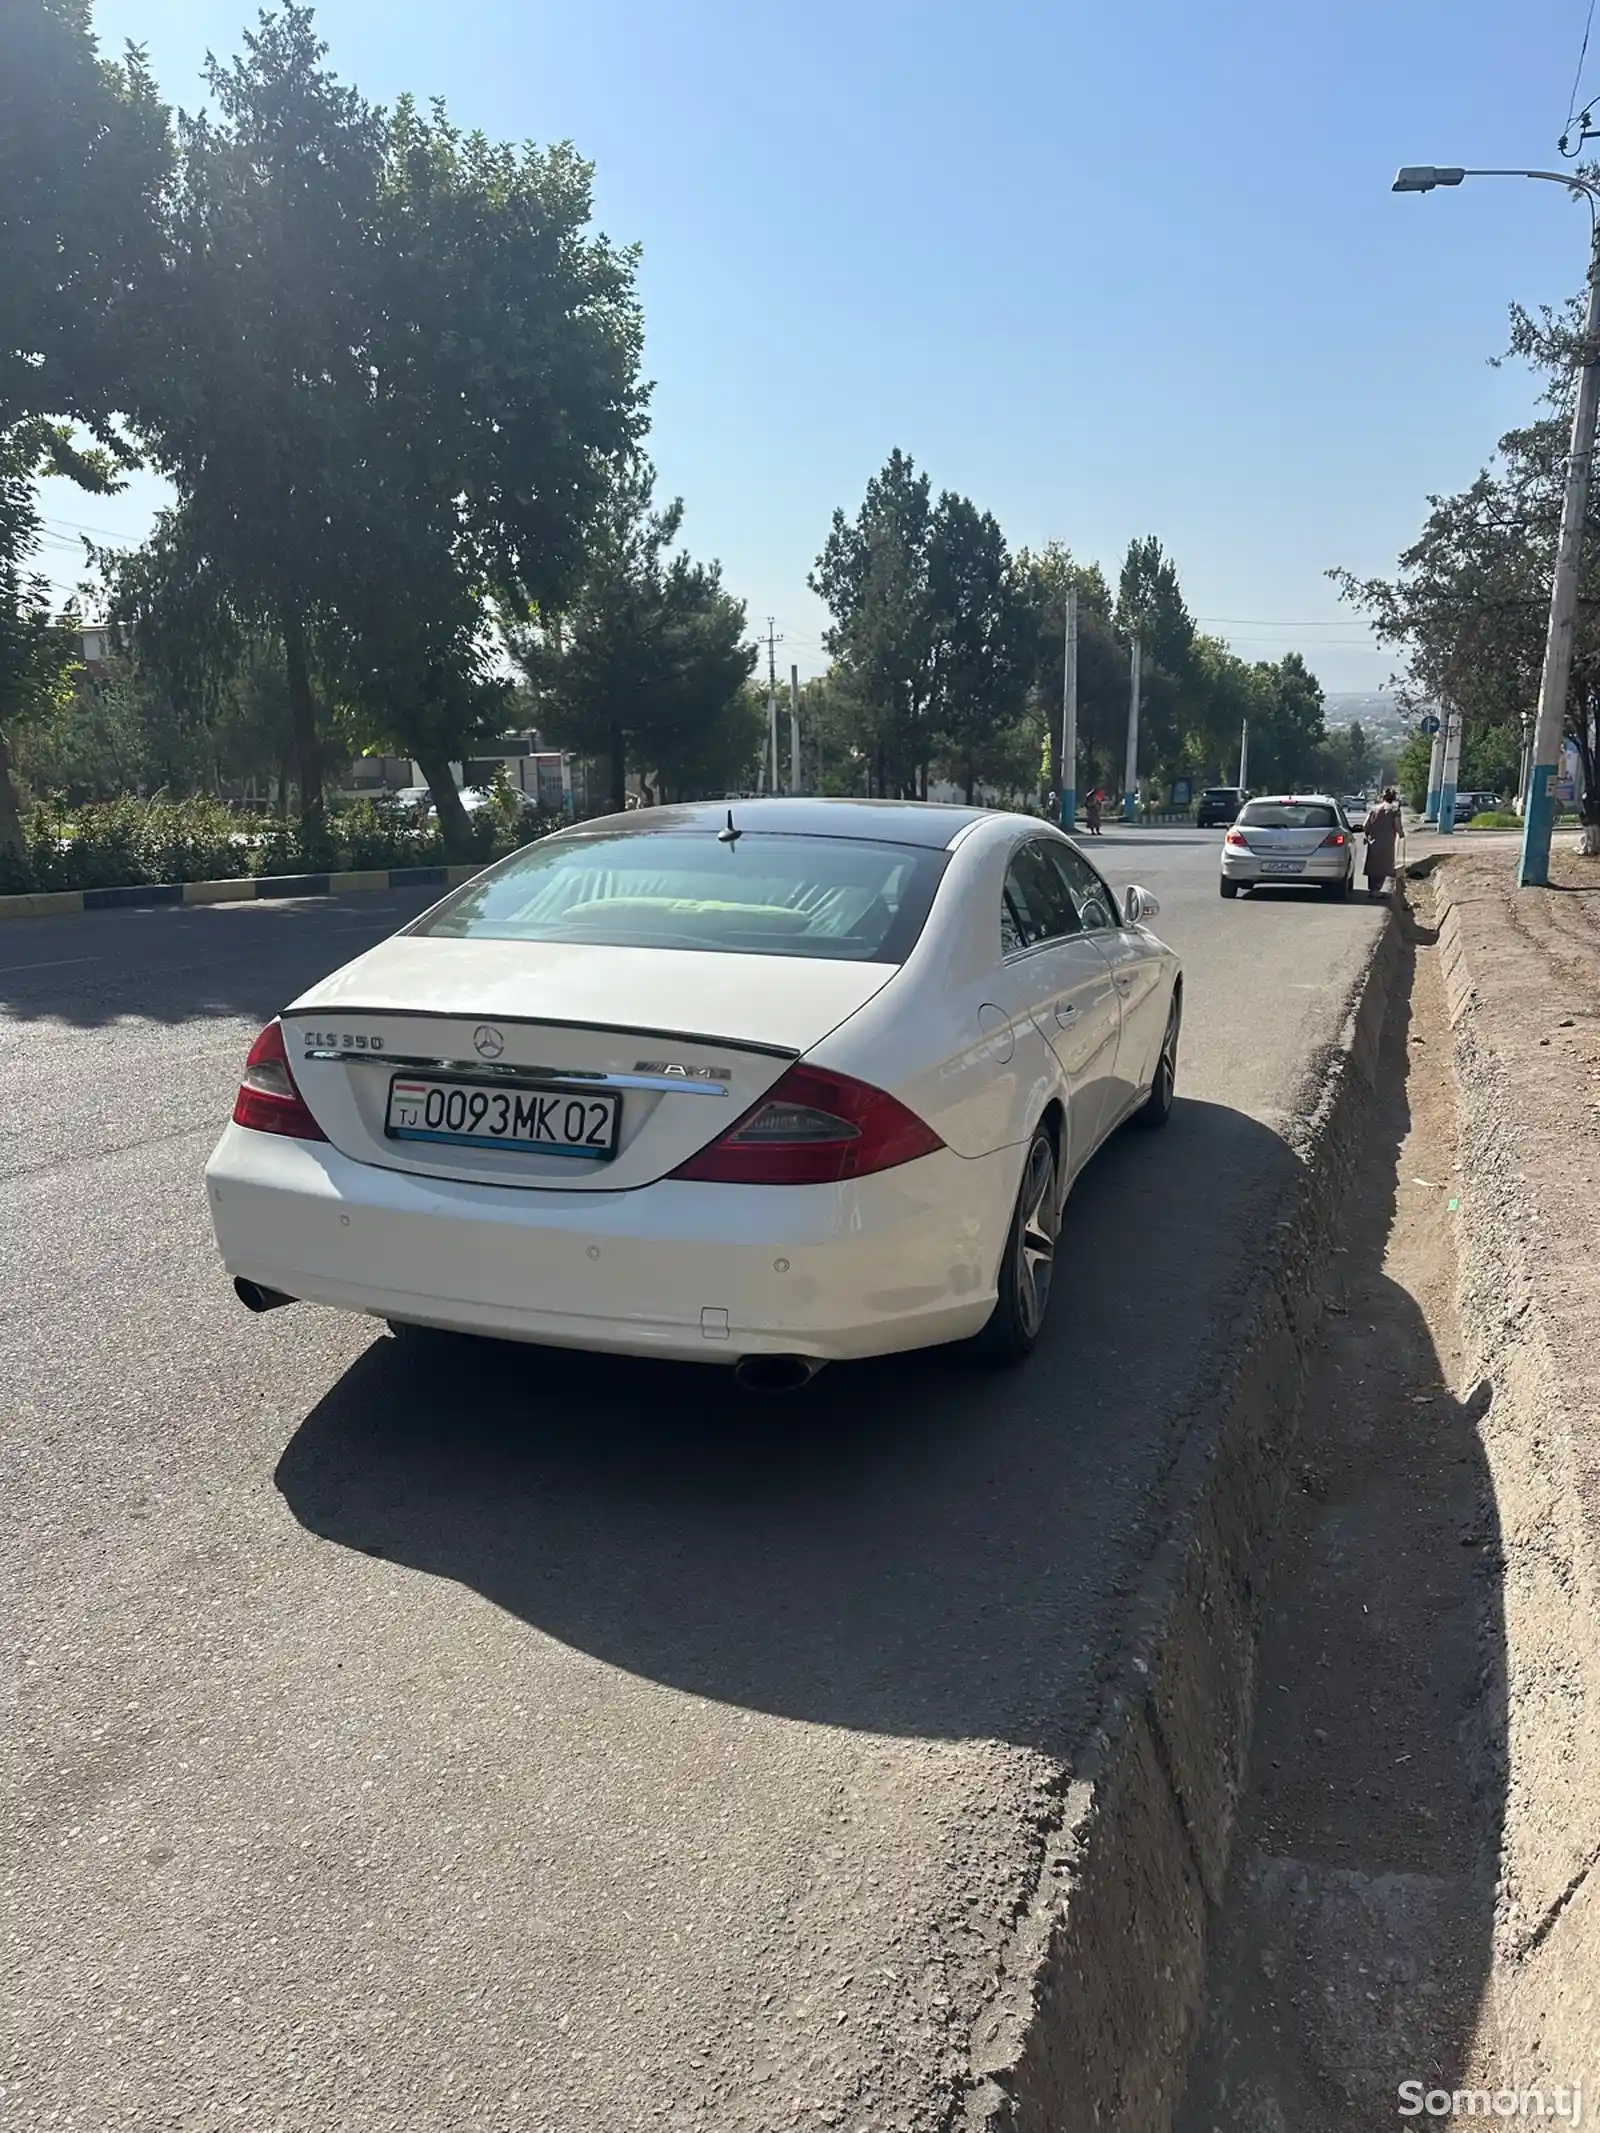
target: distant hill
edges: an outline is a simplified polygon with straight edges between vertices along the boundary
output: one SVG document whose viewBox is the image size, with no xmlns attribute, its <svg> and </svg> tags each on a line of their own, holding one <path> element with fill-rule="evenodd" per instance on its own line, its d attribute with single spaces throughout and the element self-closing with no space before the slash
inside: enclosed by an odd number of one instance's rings
<svg viewBox="0 0 1600 2133">
<path fill-rule="evenodd" d="M 1325 723 L 1330 730 L 1341 730 L 1359 722 L 1370 735 L 1402 737 L 1409 729 L 1391 694 L 1375 692 L 1340 692 L 1328 694 L 1324 700 Z"/>
</svg>

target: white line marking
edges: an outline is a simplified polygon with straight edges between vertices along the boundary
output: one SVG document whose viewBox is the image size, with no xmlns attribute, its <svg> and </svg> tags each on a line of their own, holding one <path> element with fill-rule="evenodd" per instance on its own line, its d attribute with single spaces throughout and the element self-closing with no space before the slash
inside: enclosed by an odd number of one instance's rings
<svg viewBox="0 0 1600 2133">
<path fill-rule="evenodd" d="M 46 969 L 103 960 L 98 954 L 80 957 L 44 960 L 32 963 L 25 963 L 9 966 L 0 966 L 0 974 L 8 974 L 37 969 Z"/>
</svg>

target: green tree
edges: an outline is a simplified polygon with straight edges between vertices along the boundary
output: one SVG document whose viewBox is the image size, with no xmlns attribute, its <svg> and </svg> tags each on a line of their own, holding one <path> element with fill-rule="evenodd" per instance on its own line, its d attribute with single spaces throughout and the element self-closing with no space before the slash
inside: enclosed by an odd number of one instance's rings
<svg viewBox="0 0 1600 2133">
<path fill-rule="evenodd" d="M 1062 544 L 1052 542 L 1036 553 L 1019 550 L 1016 567 L 1033 624 L 1033 697 L 1035 719 L 1048 741 L 1048 789 L 1061 791 L 1060 739 L 1063 702 L 1067 593 L 1076 590 L 1079 607 L 1077 791 L 1084 794 L 1100 785 L 1120 782 L 1129 693 L 1128 660 L 1112 626 L 1113 597 L 1097 564 L 1079 564 Z"/>
<path fill-rule="evenodd" d="M 1016 730 L 1024 718 L 1034 650 L 1025 581 L 1014 568 L 999 523 L 965 498 L 946 491 L 939 498 L 929 531 L 927 596 L 932 629 L 930 716 L 937 750 L 972 802 L 979 778 L 991 778 L 1002 757 L 1016 754 Z M 1037 760 L 1037 726 L 1032 753 Z"/>
<path fill-rule="evenodd" d="M 1403 797 L 1410 806 L 1419 811 L 1425 806 L 1427 783 L 1431 762 L 1433 742 L 1431 737 L 1418 730 L 1411 733 L 1399 751 L 1396 769 L 1396 783 Z"/>
<path fill-rule="evenodd" d="M 69 705 L 76 642 L 69 625 L 52 622 L 43 582 L 29 566 L 41 527 L 31 494 L 36 474 L 57 472 L 96 492 L 115 486 L 117 468 L 133 455 L 116 417 L 137 407 L 147 386 L 143 334 L 161 264 L 159 207 L 171 154 L 166 118 L 140 53 L 131 46 L 121 64 L 100 59 L 84 0 L 8 0 L 0 10 L 0 428 L 0 805 L 0 851 L 17 852 L 21 833 L 8 756 L 23 727 Z"/>
<path fill-rule="evenodd" d="M 1322 688 L 1298 652 L 1286 653 L 1277 663 L 1259 662 L 1253 667 L 1254 688 L 1249 741 L 1250 781 L 1253 788 L 1282 790 L 1317 783 L 1324 762 L 1327 737 L 1324 721 Z"/>
<path fill-rule="evenodd" d="M 1523 723 L 1537 705 L 1581 331 L 1580 307 L 1576 301 L 1558 309 L 1512 307 L 1509 355 L 1528 364 L 1539 384 L 1534 420 L 1502 436 L 1492 459 L 1464 491 L 1431 498 L 1419 538 L 1401 554 L 1394 577 L 1362 579 L 1343 569 L 1330 572 L 1343 595 L 1367 615 L 1380 639 L 1403 655 L 1402 703 L 1450 706 L 1463 718 L 1463 782 L 1508 789 L 1514 785 Z M 1592 485 L 1583 539 L 1579 599 L 1564 725 L 1583 765 L 1580 806 L 1585 852 L 1600 852 L 1600 493 Z"/>
<path fill-rule="evenodd" d="M 74 676 L 80 660 L 80 643 L 75 616 L 58 617 L 52 612 L 47 582 L 23 568 L 19 558 L 30 551 L 38 528 L 30 471 L 0 459 L 0 865 L 19 860 L 26 845 L 11 771 L 10 746 L 25 728 L 65 710 L 72 698 Z"/>
<path fill-rule="evenodd" d="M 504 706 L 486 655 L 492 599 L 516 615 L 558 595 L 581 561 L 584 526 L 644 424 L 632 256 L 589 232 L 592 173 L 569 149 L 514 149 L 457 133 L 437 104 L 426 117 L 405 101 L 388 117 L 334 79 L 306 8 L 292 4 L 264 17 L 231 66 L 207 65 L 211 112 L 182 122 L 168 285 L 167 392 L 147 425 L 152 451 L 177 488 L 182 550 L 217 603 L 216 636 L 243 629 L 282 643 L 302 814 L 312 827 L 322 811 L 320 676 L 425 765 L 449 847 L 464 850 L 469 829 L 447 769 Z"/>
<path fill-rule="evenodd" d="M 373 429 L 370 334 L 378 309 L 374 225 L 385 130 L 381 115 L 324 69 L 309 9 L 291 6 L 261 20 L 231 64 L 206 61 L 211 111 L 178 121 L 179 165 L 172 221 L 162 392 L 145 425 L 152 453 L 179 493 L 164 552 L 183 556 L 188 594 L 207 589 L 217 605 L 207 636 L 219 641 L 244 629 L 273 634 L 284 648 L 301 812 L 308 829 L 322 816 L 322 770 L 314 673 L 339 644 L 338 596 L 349 580 L 355 514 L 372 507 L 364 446 Z"/>
<path fill-rule="evenodd" d="M 507 642 L 532 686 L 540 728 L 582 755 L 606 759 L 612 808 L 623 809 L 629 764 L 680 792 L 750 762 L 750 719 L 740 694 L 756 663 L 756 647 L 745 639 L 745 606 L 722 587 L 719 565 L 697 563 L 676 547 L 684 513 L 680 499 L 659 510 L 653 504 L 653 470 L 641 457 L 617 481 L 593 529 L 584 577 L 563 610 L 540 627 L 508 627 Z"/>
<path fill-rule="evenodd" d="M 854 519 L 835 509 L 829 534 L 807 583 L 830 609 L 834 622 L 823 638 L 831 657 L 848 678 L 849 697 L 862 713 L 862 736 L 872 790 L 879 795 L 925 793 L 928 762 L 933 748 L 935 629 L 929 594 L 929 549 L 934 511 L 927 474 L 919 474 L 909 456 L 896 449 L 870 482 Z"/>
<path fill-rule="evenodd" d="M 1140 756 L 1168 776 L 1188 765 L 1189 737 L 1196 701 L 1193 679 L 1196 630 L 1181 592 L 1176 567 L 1154 535 L 1131 541 L 1122 565 L 1114 620 L 1120 639 L 1128 645 L 1136 635 L 1141 646 Z"/>
</svg>

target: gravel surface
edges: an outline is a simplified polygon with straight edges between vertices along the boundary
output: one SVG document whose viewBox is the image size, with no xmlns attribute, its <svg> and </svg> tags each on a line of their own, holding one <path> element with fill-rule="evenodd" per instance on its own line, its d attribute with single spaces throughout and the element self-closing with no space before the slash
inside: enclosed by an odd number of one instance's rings
<svg viewBox="0 0 1600 2133">
<path fill-rule="evenodd" d="M 1145 1504 L 1233 1338 L 1235 1306 L 1296 1161 L 1284 1134 L 1378 924 L 1376 912 L 1283 894 L 1220 902 L 1214 834 L 1112 833 L 1097 849 L 1112 878 L 1153 887 L 1188 971 L 1185 1052 L 1173 1127 L 1106 1150 L 1073 1194 L 1050 1334 L 1026 1370 L 997 1379 L 952 1352 L 827 1372 L 803 1395 L 763 1404 L 712 1372 L 453 1343 L 422 1364 L 370 1324 L 302 1306 L 255 1321 L 237 1307 L 212 1254 L 199 1174 L 255 1027 L 288 998 L 421 906 L 422 896 L 105 914 L 0 927 L 0 1368 L 12 1660 L 3 1989 L 7 2108 L 18 2126 L 391 2129 L 934 2128 L 948 2123 L 976 2022 L 1032 1883 L 1044 1823 L 1091 1727 L 1124 1596 L 1156 1541 Z"/>
</svg>

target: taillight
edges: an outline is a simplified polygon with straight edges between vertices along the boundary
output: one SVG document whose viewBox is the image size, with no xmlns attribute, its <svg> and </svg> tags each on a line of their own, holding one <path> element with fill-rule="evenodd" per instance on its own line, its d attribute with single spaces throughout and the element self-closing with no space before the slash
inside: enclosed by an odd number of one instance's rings
<svg viewBox="0 0 1600 2133">
<path fill-rule="evenodd" d="M 842 1181 L 894 1167 L 935 1152 L 944 1145 L 936 1133 L 893 1096 L 847 1076 L 808 1066 L 796 1066 L 749 1112 L 717 1140 L 671 1173 L 678 1179 L 711 1182 L 766 1184 L 807 1184 Z"/>
<path fill-rule="evenodd" d="M 280 1021 L 274 1020 L 263 1029 L 250 1048 L 232 1116 L 235 1123 L 253 1130 L 309 1140 L 327 1139 L 306 1105 L 293 1079 Z"/>
<path fill-rule="evenodd" d="M 1227 846 L 1238 848 L 1249 849 L 1248 840 L 1242 832 L 1237 829 L 1229 829 L 1224 841 Z"/>
<path fill-rule="evenodd" d="M 1322 847 L 1341 847 L 1345 845 L 1347 840 L 1344 832 L 1336 830 L 1325 837 L 1322 841 Z"/>
</svg>

